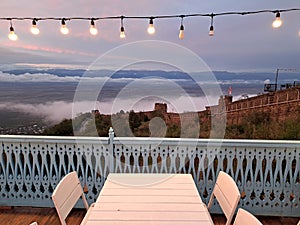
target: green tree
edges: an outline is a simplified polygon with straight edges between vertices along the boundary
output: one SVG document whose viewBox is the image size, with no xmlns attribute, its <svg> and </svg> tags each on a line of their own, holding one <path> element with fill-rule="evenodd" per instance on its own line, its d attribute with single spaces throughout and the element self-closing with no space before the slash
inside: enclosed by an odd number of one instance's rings
<svg viewBox="0 0 300 225">
<path fill-rule="evenodd" d="M 129 125 L 131 130 L 133 131 L 141 125 L 141 120 L 140 116 L 136 114 L 132 109 L 129 113 Z"/>
<path fill-rule="evenodd" d="M 54 126 L 49 128 L 45 130 L 44 134 L 47 135 L 67 136 L 74 136 L 72 121 L 71 119 L 64 119 L 63 121 L 58 124 L 54 125 Z"/>
<path fill-rule="evenodd" d="M 270 134 L 269 136 L 271 123 L 270 113 L 268 112 L 255 112 L 250 114 L 249 114 L 247 118 L 245 118 L 243 122 L 244 126 L 245 134 L 245 138 L 260 139 L 270 139 Z"/>
<path fill-rule="evenodd" d="M 175 124 L 171 125 L 170 124 L 167 128 L 167 132 L 166 136 L 169 137 L 174 137 L 172 138 L 180 137 L 180 135 L 181 131 L 180 126 L 179 126 Z"/>
<path fill-rule="evenodd" d="M 282 123 L 280 127 L 281 127 L 280 131 L 278 135 L 278 139 L 296 140 L 300 140 L 300 119 L 299 119 L 295 121 L 287 121 L 283 123 Z"/>
<path fill-rule="evenodd" d="M 95 115 L 95 125 L 97 129 L 98 135 L 98 136 L 103 137 L 108 136 L 108 132 L 110 127 L 112 126 L 111 123 L 111 118 L 110 116 L 102 115 Z"/>
</svg>

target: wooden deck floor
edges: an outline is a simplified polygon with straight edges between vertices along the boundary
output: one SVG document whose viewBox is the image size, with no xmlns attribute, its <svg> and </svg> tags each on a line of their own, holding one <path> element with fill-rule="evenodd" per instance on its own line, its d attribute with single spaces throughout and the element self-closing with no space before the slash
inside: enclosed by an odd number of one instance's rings
<svg viewBox="0 0 300 225">
<path fill-rule="evenodd" d="M 0 208 L 0 225 L 28 225 L 35 221 L 40 225 L 60 225 L 59 219 L 54 208 L 42 208 L 20 207 L 16 207 L 12 208 Z M 300 218 L 272 217 L 261 217 L 263 216 L 257 218 L 265 225 L 296 225 Z M 67 219 L 67 224 L 79 225 L 84 216 L 86 211 L 83 209 L 73 209 L 71 213 Z M 216 225 L 225 225 L 225 217 L 222 215 L 212 215 L 213 220 Z"/>
</svg>

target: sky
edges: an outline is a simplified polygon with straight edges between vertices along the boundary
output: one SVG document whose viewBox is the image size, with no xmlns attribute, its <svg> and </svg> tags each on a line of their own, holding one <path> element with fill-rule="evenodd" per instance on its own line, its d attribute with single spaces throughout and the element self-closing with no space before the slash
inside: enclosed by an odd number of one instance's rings
<svg viewBox="0 0 300 225">
<path fill-rule="evenodd" d="M 188 49 L 197 55 L 213 70 L 242 71 L 265 71 L 272 72 L 279 68 L 300 68 L 300 11 L 281 13 L 283 25 L 280 29 L 274 29 L 271 25 L 275 17 L 273 13 L 239 16 L 235 15 L 214 17 L 215 36 L 209 37 L 208 32 L 210 24 L 210 18 L 204 17 L 197 17 L 185 18 L 183 22 L 185 27 L 185 36 L 184 40 L 179 40 L 178 33 L 180 22 L 180 18 L 164 19 L 157 19 L 153 21 L 157 32 L 151 36 L 147 33 L 148 20 L 130 19 L 124 20 L 126 39 L 119 39 L 120 20 L 107 20 L 95 21 L 99 32 L 97 36 L 92 36 L 89 32 L 89 21 L 75 20 L 67 21 L 67 25 L 70 30 L 70 35 L 61 35 L 60 30 L 60 21 L 47 20 L 37 22 L 41 33 L 36 36 L 30 33 L 31 21 L 27 20 L 21 21 L 13 20 L 14 29 L 19 38 L 14 42 L 6 38 L 9 31 L 9 21 L 0 19 L 0 47 L 1 65 L 12 66 L 19 65 L 46 66 L 62 66 L 67 65 L 72 68 L 79 67 L 87 68 L 101 56 L 114 49 L 127 44 L 148 40 L 170 42 Z M 187 0 L 112 0 L 108 1 L 100 0 L 74 0 L 70 1 L 54 0 L 41 1 L 29 0 L 1 0 L 1 18 L 17 17 L 102 17 L 123 15 L 128 16 L 149 16 L 202 13 L 216 13 L 232 11 L 252 11 L 268 9 L 272 10 L 294 8 L 300 8 L 300 2 L 293 0 L 278 1 L 270 0 L 264 0 L 238 1 L 234 0 L 220 1 L 215 0 L 209 1 Z M 110 64 L 114 63 L 113 57 Z M 122 56 L 126 58 L 126 53 Z"/>
</svg>

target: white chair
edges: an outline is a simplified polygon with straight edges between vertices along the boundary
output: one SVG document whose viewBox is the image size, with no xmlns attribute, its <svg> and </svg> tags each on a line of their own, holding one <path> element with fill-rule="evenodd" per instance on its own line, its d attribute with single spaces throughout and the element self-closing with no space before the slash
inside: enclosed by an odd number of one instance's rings
<svg viewBox="0 0 300 225">
<path fill-rule="evenodd" d="M 220 171 L 217 178 L 215 185 L 208 204 L 208 209 L 211 207 L 215 196 L 222 210 L 225 215 L 227 220 L 226 225 L 230 225 L 237 206 L 240 199 L 240 193 L 236 184 L 232 177 L 227 174 L 227 173 Z"/>
<path fill-rule="evenodd" d="M 83 192 L 83 190 L 81 184 L 79 180 L 76 172 L 75 171 L 68 174 L 64 177 L 63 178 L 56 187 L 52 195 L 52 199 L 60 220 L 62 225 L 66 225 L 66 224 L 65 220 L 68 215 L 79 199 L 81 196 L 86 209 L 88 210 L 89 208 L 87 201 Z"/>
<path fill-rule="evenodd" d="M 263 225 L 256 217 L 249 212 L 243 209 L 239 208 L 233 225 Z"/>
</svg>

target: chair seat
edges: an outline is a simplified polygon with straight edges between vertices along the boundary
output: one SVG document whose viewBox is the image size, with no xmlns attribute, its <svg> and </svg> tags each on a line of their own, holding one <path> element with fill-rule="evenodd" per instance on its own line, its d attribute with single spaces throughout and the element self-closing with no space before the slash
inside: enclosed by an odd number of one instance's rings
<svg viewBox="0 0 300 225">
<path fill-rule="evenodd" d="M 234 223 L 234 225 L 262 225 L 262 223 L 253 215 L 249 212 L 241 208 L 239 208 L 239 209 L 236 216 Z"/>
</svg>

